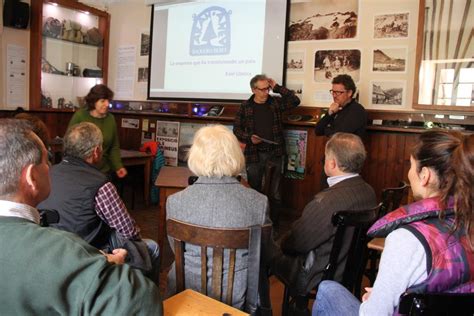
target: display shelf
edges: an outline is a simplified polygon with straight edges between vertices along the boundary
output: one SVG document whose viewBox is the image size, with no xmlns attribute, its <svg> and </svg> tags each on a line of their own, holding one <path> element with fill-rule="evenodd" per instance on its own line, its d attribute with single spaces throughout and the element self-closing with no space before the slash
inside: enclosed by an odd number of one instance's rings
<svg viewBox="0 0 474 316">
<path fill-rule="evenodd" d="M 52 110 L 59 109 L 65 104 L 67 108 L 74 108 L 82 104 L 81 100 L 95 84 L 102 83 L 107 84 L 109 35 L 110 29 L 110 14 L 74 0 L 57 0 L 53 2 L 46 0 L 31 1 L 30 67 L 30 109 L 48 108 Z M 95 77 L 83 76 L 85 69 L 96 73 L 100 78 Z M 86 36 L 91 30 L 95 32 L 96 38 Z"/>
</svg>

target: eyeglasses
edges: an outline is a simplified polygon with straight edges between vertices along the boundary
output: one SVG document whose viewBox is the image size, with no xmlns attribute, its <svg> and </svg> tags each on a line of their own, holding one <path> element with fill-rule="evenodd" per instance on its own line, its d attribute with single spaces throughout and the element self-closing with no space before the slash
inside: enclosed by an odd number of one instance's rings
<svg viewBox="0 0 474 316">
<path fill-rule="evenodd" d="M 255 87 L 255 89 L 256 89 L 263 92 L 268 92 L 271 88 L 269 85 L 268 87 L 262 88 Z"/>
<path fill-rule="evenodd" d="M 333 91 L 332 89 L 328 91 L 333 95 L 339 96 L 340 95 L 348 91 L 346 90 L 342 91 L 338 91 L 334 90 Z"/>
</svg>

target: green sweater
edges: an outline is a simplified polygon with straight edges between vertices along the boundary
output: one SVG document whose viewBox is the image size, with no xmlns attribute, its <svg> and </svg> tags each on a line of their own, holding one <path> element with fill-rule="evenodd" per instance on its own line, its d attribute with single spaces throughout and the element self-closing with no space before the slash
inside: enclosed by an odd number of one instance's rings
<svg viewBox="0 0 474 316">
<path fill-rule="evenodd" d="M 163 315 L 162 304 L 158 288 L 138 270 L 131 269 L 128 265 L 117 265 L 109 264 L 104 256 L 77 236 L 70 233 L 51 228 L 45 228 L 25 219 L 13 217 L 0 217 L 0 315 Z"/>
<path fill-rule="evenodd" d="M 114 116 L 110 112 L 103 118 L 96 118 L 90 115 L 89 111 L 84 108 L 81 108 L 75 112 L 69 123 L 68 128 L 76 124 L 83 122 L 90 122 L 96 125 L 101 131 L 103 135 L 103 154 L 102 161 L 98 167 L 103 173 L 113 172 L 123 167 L 120 155 L 120 147 L 117 132 L 117 128 Z"/>
</svg>

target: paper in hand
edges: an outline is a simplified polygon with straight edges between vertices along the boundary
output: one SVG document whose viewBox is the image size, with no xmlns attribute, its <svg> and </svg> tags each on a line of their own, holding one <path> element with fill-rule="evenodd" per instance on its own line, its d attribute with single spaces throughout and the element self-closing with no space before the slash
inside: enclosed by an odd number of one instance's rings
<svg viewBox="0 0 474 316">
<path fill-rule="evenodd" d="M 254 135 L 263 142 L 270 144 L 277 145 L 280 143 L 274 141 L 263 138 L 257 135 Z"/>
</svg>

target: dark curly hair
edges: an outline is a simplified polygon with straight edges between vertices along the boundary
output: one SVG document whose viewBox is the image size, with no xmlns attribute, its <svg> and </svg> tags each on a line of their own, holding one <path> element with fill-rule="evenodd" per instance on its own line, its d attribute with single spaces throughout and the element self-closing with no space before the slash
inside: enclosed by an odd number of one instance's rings
<svg viewBox="0 0 474 316">
<path fill-rule="evenodd" d="M 103 84 L 98 84 L 91 88 L 89 92 L 85 97 L 86 106 L 88 111 L 94 110 L 95 108 L 95 104 L 98 100 L 103 99 L 112 100 L 114 95 L 113 91 L 105 85 Z"/>
<path fill-rule="evenodd" d="M 351 76 L 346 74 L 342 74 L 333 78 L 332 82 L 330 83 L 335 84 L 342 84 L 346 90 L 349 90 L 353 92 L 353 98 L 356 92 L 356 86 Z"/>
<path fill-rule="evenodd" d="M 428 131 L 420 135 L 417 143 L 414 147 L 412 154 L 413 158 L 416 160 L 418 173 L 424 166 L 433 169 L 437 174 L 439 181 L 438 188 L 442 205 L 446 205 L 449 197 L 454 197 L 455 223 L 454 230 L 465 228 L 467 232 L 468 236 L 472 236 L 471 231 L 474 218 L 473 208 L 474 186 L 473 180 L 474 174 L 474 135 L 465 135 L 456 131 L 432 130 L 434 131 Z M 446 215 L 442 212 L 440 215 L 441 219 Z"/>
</svg>

